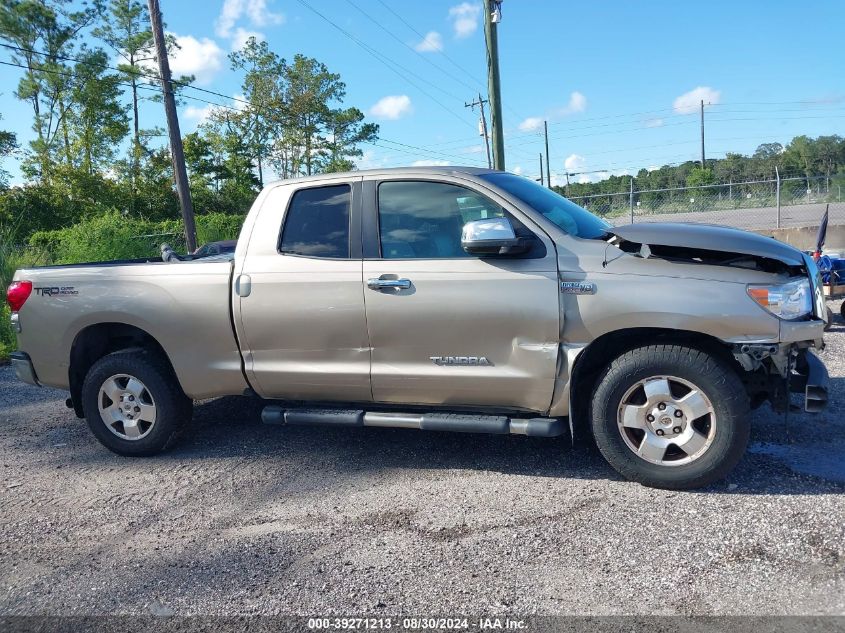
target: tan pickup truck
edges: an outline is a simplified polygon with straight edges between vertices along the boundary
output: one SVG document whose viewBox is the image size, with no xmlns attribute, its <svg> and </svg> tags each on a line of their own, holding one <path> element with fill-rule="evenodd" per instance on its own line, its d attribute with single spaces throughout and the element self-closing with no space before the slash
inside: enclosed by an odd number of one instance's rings
<svg viewBox="0 0 845 633">
<path fill-rule="evenodd" d="M 570 431 L 591 433 L 603 455 L 623 476 L 650 486 L 696 488 L 722 477 L 742 458 L 749 435 L 749 409 L 770 401 L 777 410 L 788 406 L 790 391 L 802 393 L 806 411 L 820 411 L 827 403 L 827 372 L 813 350 L 822 347 L 826 315 L 816 264 L 798 250 L 768 238 L 724 227 L 650 223 L 614 227 L 553 192 L 521 176 L 488 170 L 446 167 L 366 171 L 289 180 L 270 185 L 259 195 L 243 226 L 234 255 L 86 264 L 19 270 L 8 295 L 20 348 L 12 360 L 21 380 L 70 390 L 69 404 L 105 446 L 122 455 L 148 455 L 166 448 L 191 416 L 192 400 L 235 394 L 255 395 L 268 401 L 262 418 L 268 423 L 396 427 L 554 437 Z"/>
</svg>

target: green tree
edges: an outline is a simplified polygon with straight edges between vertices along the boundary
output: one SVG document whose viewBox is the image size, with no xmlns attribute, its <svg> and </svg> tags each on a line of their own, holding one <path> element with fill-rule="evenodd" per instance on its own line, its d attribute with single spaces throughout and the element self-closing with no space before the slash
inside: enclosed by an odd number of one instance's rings
<svg viewBox="0 0 845 633">
<path fill-rule="evenodd" d="M 132 153 L 136 162 L 140 159 L 141 145 L 139 110 L 139 85 L 149 73 L 142 64 L 153 59 L 153 41 L 148 11 L 139 0 L 112 0 L 104 23 L 93 31 L 94 36 L 99 38 L 121 58 L 118 67 L 125 80 L 129 83 L 132 113 L 133 148 Z"/>
<path fill-rule="evenodd" d="M 686 177 L 686 185 L 689 187 L 702 186 L 711 184 L 715 181 L 713 171 L 712 169 L 708 167 L 702 168 L 699 166 L 694 167 Z"/>
<path fill-rule="evenodd" d="M 837 135 L 830 136 L 820 136 L 815 141 L 815 152 L 823 171 L 828 189 L 831 177 L 836 171 L 838 165 L 845 163 L 845 139 Z"/>
<path fill-rule="evenodd" d="M 67 116 L 68 132 L 75 159 L 71 161 L 89 175 L 114 163 L 117 145 L 125 138 L 129 130 L 126 108 L 120 104 L 122 93 L 120 75 L 108 72 L 108 58 L 103 50 L 84 53 L 74 68 L 74 81 L 70 95 L 71 103 Z"/>
<path fill-rule="evenodd" d="M 362 154 L 358 146 L 362 142 L 376 140 L 379 126 L 371 123 L 364 123 L 362 114 L 357 108 L 341 109 L 341 105 L 346 95 L 346 87 L 338 74 L 332 73 L 321 62 L 303 55 L 296 55 L 291 64 L 285 64 L 284 74 L 286 101 L 284 136 L 277 142 L 274 162 L 283 177 L 312 174 L 321 171 L 335 171 L 355 167 L 352 159 Z"/>
<path fill-rule="evenodd" d="M 232 69 L 245 72 L 242 84 L 243 100 L 248 103 L 238 112 L 225 114 L 230 124 L 239 130 L 246 142 L 249 152 L 256 164 L 259 186 L 263 186 L 265 164 L 273 146 L 274 141 L 282 132 L 285 120 L 286 112 L 284 80 L 285 64 L 284 60 L 270 50 L 266 41 L 259 41 L 251 36 L 241 49 L 229 55 Z"/>
<path fill-rule="evenodd" d="M 319 172 L 340 172 L 349 171 L 355 168 L 354 158 L 359 158 L 364 154 L 359 144 L 375 141 L 378 136 L 379 126 L 373 123 L 364 123 L 364 115 L 359 109 L 353 108 L 333 110 L 330 122 L 330 134 L 325 142 L 326 150 L 318 160 Z"/>
<path fill-rule="evenodd" d="M 784 154 L 784 162 L 786 167 L 802 171 L 804 175 L 808 179 L 815 175 L 819 160 L 817 148 L 813 140 L 805 135 L 801 135 L 792 139 L 785 149 Z"/>
<path fill-rule="evenodd" d="M 36 137 L 30 144 L 33 155 L 24 165 L 26 174 L 44 179 L 49 178 L 52 165 L 56 160 L 56 154 L 59 150 L 67 163 L 71 162 L 70 142 L 67 125 L 68 102 L 73 80 L 72 68 L 65 62 L 77 51 L 79 34 L 93 24 L 103 10 L 102 0 L 79 3 L 68 0 L 5 0 L 0 5 L 0 38 L 14 46 L 12 60 L 24 67 L 25 72 L 17 87 L 16 96 L 32 105 L 34 118 L 33 127 Z"/>
<path fill-rule="evenodd" d="M 0 160 L 10 155 L 17 147 L 17 139 L 15 133 L 7 131 L 0 130 Z M 9 174 L 0 167 L 0 190 L 5 189 L 8 185 Z M 0 119 L 2 119 L 2 115 L 0 115 Z"/>
</svg>

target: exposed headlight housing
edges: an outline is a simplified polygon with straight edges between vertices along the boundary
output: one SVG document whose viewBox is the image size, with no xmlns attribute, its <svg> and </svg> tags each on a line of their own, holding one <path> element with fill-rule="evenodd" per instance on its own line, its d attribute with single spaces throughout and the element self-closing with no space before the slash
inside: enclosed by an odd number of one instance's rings
<svg viewBox="0 0 845 633">
<path fill-rule="evenodd" d="M 747 290 L 748 295 L 757 303 L 771 313 L 784 320 L 795 320 L 811 314 L 813 310 L 813 300 L 809 278 L 804 277 L 794 279 L 784 284 L 776 285 L 748 285 Z"/>
</svg>

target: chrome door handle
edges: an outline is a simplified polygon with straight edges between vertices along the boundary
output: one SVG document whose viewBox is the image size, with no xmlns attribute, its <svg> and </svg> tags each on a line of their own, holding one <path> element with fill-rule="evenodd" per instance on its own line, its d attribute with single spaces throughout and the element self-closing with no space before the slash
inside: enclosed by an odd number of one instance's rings
<svg viewBox="0 0 845 633">
<path fill-rule="evenodd" d="M 391 289 L 404 289 L 402 290 L 410 289 L 411 285 L 411 281 L 407 279 L 390 279 L 372 278 L 367 281 L 367 287 L 374 290 Z"/>
</svg>

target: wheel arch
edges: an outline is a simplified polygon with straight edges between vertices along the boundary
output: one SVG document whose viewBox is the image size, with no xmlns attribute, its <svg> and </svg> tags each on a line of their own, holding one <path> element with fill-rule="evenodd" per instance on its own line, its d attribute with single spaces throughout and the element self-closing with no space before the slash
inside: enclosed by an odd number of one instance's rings
<svg viewBox="0 0 845 633">
<path fill-rule="evenodd" d="M 571 402 L 570 418 L 582 433 L 589 418 L 590 394 L 594 393 L 601 373 L 612 361 L 624 353 L 634 348 L 649 345 L 683 345 L 709 353 L 723 361 L 742 378 L 744 371 L 732 354 L 730 345 L 713 336 L 699 332 L 665 328 L 637 327 L 608 332 L 600 336 L 589 344 L 578 356 L 571 370 L 570 385 Z"/>
<path fill-rule="evenodd" d="M 178 379 L 168 356 L 162 345 L 151 335 L 143 329 L 133 325 L 117 322 L 106 322 L 87 326 L 78 332 L 71 345 L 68 374 L 71 400 L 75 414 L 80 418 L 84 417 L 82 401 L 82 387 L 89 370 L 98 360 L 111 353 L 131 349 L 140 349 L 153 353 L 165 363 L 178 385 Z"/>
</svg>

